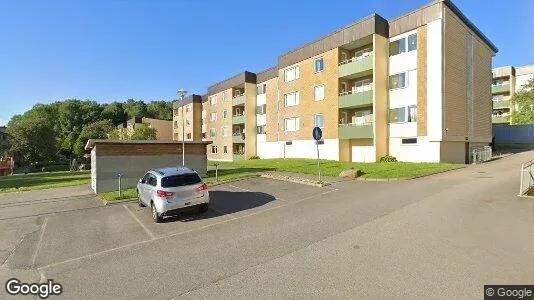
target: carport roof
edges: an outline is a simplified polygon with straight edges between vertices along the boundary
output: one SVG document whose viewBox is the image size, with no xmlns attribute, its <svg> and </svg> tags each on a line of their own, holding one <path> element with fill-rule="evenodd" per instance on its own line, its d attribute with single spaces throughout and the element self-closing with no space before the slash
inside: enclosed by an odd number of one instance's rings
<svg viewBox="0 0 534 300">
<path fill-rule="evenodd" d="M 86 144 L 85 150 L 90 150 L 97 144 L 182 144 L 182 141 L 166 140 L 120 140 L 98 139 L 89 139 Z M 184 144 L 203 144 L 207 145 L 213 143 L 210 141 L 184 141 Z"/>
</svg>

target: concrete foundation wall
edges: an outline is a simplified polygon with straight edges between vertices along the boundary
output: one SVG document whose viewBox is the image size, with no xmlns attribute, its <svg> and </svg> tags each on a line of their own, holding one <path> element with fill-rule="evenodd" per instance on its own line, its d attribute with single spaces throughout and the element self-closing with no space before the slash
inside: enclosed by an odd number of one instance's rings
<svg viewBox="0 0 534 300">
<path fill-rule="evenodd" d="M 134 156 L 99 156 L 94 165 L 93 173 L 97 177 L 93 189 L 95 193 L 99 193 L 118 190 L 118 173 L 122 173 L 121 184 L 123 189 L 131 188 L 136 186 L 138 181 L 148 170 L 158 168 L 176 166 L 181 166 L 182 157 L 178 154 L 166 154 L 168 155 Z M 206 155 L 192 154 L 186 155 L 185 158 L 186 165 L 198 172 L 202 176 L 206 176 L 207 166 Z"/>
</svg>

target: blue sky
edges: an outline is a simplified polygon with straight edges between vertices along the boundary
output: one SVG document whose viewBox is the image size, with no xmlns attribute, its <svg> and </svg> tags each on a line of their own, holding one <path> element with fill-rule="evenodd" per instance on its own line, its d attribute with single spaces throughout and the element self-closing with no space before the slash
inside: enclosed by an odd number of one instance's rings
<svg viewBox="0 0 534 300">
<path fill-rule="evenodd" d="M 46 103 L 71 98 L 95 100 L 99 102 L 121 101 L 130 98 L 145 100 L 170 100 L 176 98 L 176 90 L 181 87 L 198 94 L 204 93 L 209 85 L 245 70 L 256 72 L 274 65 L 279 55 L 375 12 L 388 19 L 425 4 L 428 0 L 310 1 L 178 0 L 34 0 L 4 0 L 0 5 L 0 125 L 5 124 L 15 114 L 22 113 L 37 103 Z M 534 64 L 534 32 L 532 25 L 533 0 L 512 0 L 500 4 L 484 0 L 458 0 L 453 1 L 500 49 L 493 66 Z"/>
</svg>

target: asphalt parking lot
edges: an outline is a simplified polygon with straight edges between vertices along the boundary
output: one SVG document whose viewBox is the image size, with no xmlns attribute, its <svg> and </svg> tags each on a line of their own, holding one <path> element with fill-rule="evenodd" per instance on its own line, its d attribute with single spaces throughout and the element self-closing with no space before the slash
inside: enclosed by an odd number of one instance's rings
<svg viewBox="0 0 534 300">
<path fill-rule="evenodd" d="M 253 298 L 261 295 L 268 298 L 321 297 L 349 298 L 409 295 L 415 297 L 449 296 L 459 298 L 479 295 L 478 287 L 492 280 L 511 282 L 534 282 L 534 242 L 521 237 L 534 235 L 534 207 L 532 201 L 517 199 L 517 164 L 529 156 L 520 155 L 486 164 L 410 181 L 386 182 L 340 182 L 322 188 L 262 178 L 255 178 L 211 187 L 211 209 L 205 214 L 190 212 L 166 219 L 164 223 L 154 224 L 148 208 L 141 208 L 134 202 L 103 205 L 84 187 L 0 196 L 0 281 L 16 277 L 31 283 L 52 279 L 62 284 L 66 298 L 122 299 L 161 298 Z"/>
</svg>

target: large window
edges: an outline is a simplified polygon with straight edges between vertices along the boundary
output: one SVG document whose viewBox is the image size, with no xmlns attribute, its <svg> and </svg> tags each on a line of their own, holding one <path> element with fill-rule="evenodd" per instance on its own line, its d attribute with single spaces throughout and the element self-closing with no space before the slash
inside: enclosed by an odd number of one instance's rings
<svg viewBox="0 0 534 300">
<path fill-rule="evenodd" d="M 257 86 L 257 93 L 258 95 L 265 94 L 266 92 L 266 84 L 261 84 Z"/>
<path fill-rule="evenodd" d="M 389 114 L 389 123 L 394 123 L 417 122 L 417 106 L 415 105 L 411 105 L 411 106 L 395 108 L 394 109 L 390 109 Z"/>
<path fill-rule="evenodd" d="M 210 96 L 209 99 L 210 105 L 213 105 L 217 104 L 217 95 L 212 95 L 214 96 Z"/>
<path fill-rule="evenodd" d="M 294 93 L 289 93 L 285 95 L 285 105 L 286 107 L 290 106 L 294 106 L 299 104 L 300 103 L 300 99 L 299 92 L 292 92 Z"/>
<path fill-rule="evenodd" d="M 316 126 L 322 128 L 324 127 L 324 115 L 322 114 L 315 114 L 314 117 L 314 126 Z"/>
<path fill-rule="evenodd" d="M 414 33 L 405 38 L 390 42 L 389 49 L 389 56 L 393 56 L 407 52 L 409 52 L 417 49 L 417 35 L 418 34 Z"/>
<path fill-rule="evenodd" d="M 398 73 L 400 74 L 391 75 L 389 78 L 389 88 L 392 89 L 403 88 L 407 86 L 407 80 L 406 73 Z"/>
<path fill-rule="evenodd" d="M 299 66 L 295 66 L 285 70 L 285 81 L 287 82 L 299 79 Z"/>
<path fill-rule="evenodd" d="M 257 114 L 261 115 L 266 113 L 266 104 L 262 104 L 264 105 L 260 105 L 256 107 L 256 114 Z"/>
<path fill-rule="evenodd" d="M 322 58 L 320 58 L 315 60 L 315 72 L 322 72 L 324 69 L 324 59 Z"/>
<path fill-rule="evenodd" d="M 298 131 L 300 128 L 300 118 L 286 118 L 285 121 L 285 131 Z"/>
<path fill-rule="evenodd" d="M 319 85 L 314 87 L 314 98 L 316 101 L 323 100 L 324 98 L 324 85 Z"/>
</svg>

